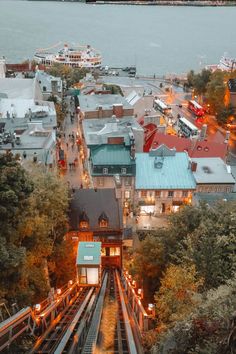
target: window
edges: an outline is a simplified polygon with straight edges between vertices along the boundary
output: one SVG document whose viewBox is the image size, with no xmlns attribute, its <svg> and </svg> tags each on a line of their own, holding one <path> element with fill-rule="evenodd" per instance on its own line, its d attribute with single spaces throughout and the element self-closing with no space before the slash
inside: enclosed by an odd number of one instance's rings
<svg viewBox="0 0 236 354">
<path fill-rule="evenodd" d="M 121 168 L 121 174 L 126 174 L 127 169 L 125 168 Z"/>
<path fill-rule="evenodd" d="M 108 225 L 108 221 L 104 219 L 101 219 L 99 223 L 99 226 L 102 227 L 107 227 Z"/>
<path fill-rule="evenodd" d="M 47 90 L 47 89 L 44 85 L 43 87 L 43 92 L 46 92 Z"/>
<path fill-rule="evenodd" d="M 106 248 L 104 247 L 102 247 L 101 251 L 101 255 L 104 256 L 106 256 Z"/>
<path fill-rule="evenodd" d="M 161 191 L 155 191 L 155 197 L 160 198 L 161 196 Z"/>
<path fill-rule="evenodd" d="M 129 190 L 125 190 L 125 198 L 128 199 L 130 198 L 130 191 Z"/>
<path fill-rule="evenodd" d="M 147 191 L 146 190 L 142 190 L 141 193 L 141 197 L 147 197 Z"/>
<path fill-rule="evenodd" d="M 88 228 L 88 226 L 89 226 L 87 221 L 81 221 L 79 224 L 80 228 L 84 228 L 82 229 Z"/>
<path fill-rule="evenodd" d="M 131 178 L 127 178 L 129 177 L 125 178 L 125 186 L 131 186 Z"/>
<path fill-rule="evenodd" d="M 110 247 L 110 256 L 119 256 L 120 254 L 120 248 L 118 247 Z"/>
<path fill-rule="evenodd" d="M 174 195 L 174 191 L 168 191 L 168 197 L 173 197 Z"/>
<path fill-rule="evenodd" d="M 108 174 L 108 168 L 103 168 L 103 172 L 104 176 L 106 174 Z"/>
<path fill-rule="evenodd" d="M 184 198 L 188 197 L 188 191 L 182 191 L 182 197 L 186 197 Z"/>
</svg>

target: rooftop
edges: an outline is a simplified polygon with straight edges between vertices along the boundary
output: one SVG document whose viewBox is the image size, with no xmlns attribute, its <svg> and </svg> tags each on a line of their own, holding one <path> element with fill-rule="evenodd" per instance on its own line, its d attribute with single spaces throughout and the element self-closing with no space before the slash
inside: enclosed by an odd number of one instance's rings
<svg viewBox="0 0 236 354">
<path fill-rule="evenodd" d="M 128 109 L 132 109 L 132 107 L 126 100 L 123 96 L 119 95 L 109 94 L 104 95 L 100 94 L 102 95 L 82 95 L 78 96 L 79 104 L 81 111 L 84 112 L 98 110 L 98 107 L 101 106 L 103 110 L 109 110 L 113 108 L 113 105 L 118 105 L 122 104 L 124 108 Z"/>
<path fill-rule="evenodd" d="M 0 81 L 0 96 L 2 97 L 14 99 L 20 99 L 18 98 L 25 99 L 38 99 L 42 98 L 40 90 L 38 82 L 34 79 L 14 78 L 1 78 Z"/>
<path fill-rule="evenodd" d="M 136 153 L 136 189 L 152 189 L 156 190 L 167 189 L 173 190 L 180 189 L 195 189 L 196 184 L 193 177 L 191 169 L 189 167 L 189 160 L 188 155 L 184 152 L 175 152 L 175 150 L 171 150 L 163 145 L 155 150 L 149 153 Z"/>
<path fill-rule="evenodd" d="M 79 242 L 77 257 L 76 262 L 77 265 L 100 265 L 101 263 L 101 242 Z"/>
<path fill-rule="evenodd" d="M 193 158 L 192 161 L 197 163 L 197 167 L 196 172 L 193 172 L 193 174 L 197 184 L 209 184 L 213 183 L 222 184 L 228 183 L 226 184 L 235 184 L 235 180 L 231 173 L 231 169 L 229 165 L 228 167 L 221 158 Z"/>
<path fill-rule="evenodd" d="M 150 124 L 144 127 L 145 131 L 145 137 L 144 152 L 148 152 L 150 149 L 154 149 L 163 144 L 164 144 L 170 148 L 175 148 L 177 152 L 181 152 L 186 151 L 190 157 L 194 158 L 207 157 L 207 158 L 214 157 L 218 157 L 224 159 L 227 153 L 227 148 L 228 150 L 227 144 L 223 142 L 223 143 L 205 140 L 200 141 L 192 140 L 171 135 L 160 133 L 157 130 L 156 126 L 154 124 Z"/>
<path fill-rule="evenodd" d="M 134 117 L 124 117 L 120 119 L 114 118 L 108 118 L 83 120 L 83 129 L 86 143 L 89 147 L 91 145 L 95 145 L 108 144 L 108 137 L 124 137 L 124 145 L 130 145 L 130 137 L 129 133 L 132 133 L 133 130 L 143 132 L 143 128 L 137 122 Z"/>
<path fill-rule="evenodd" d="M 73 195 L 72 199 L 70 203 L 69 221 L 70 225 L 70 230 L 78 230 L 79 224 L 79 218 L 82 213 L 86 213 L 89 220 L 89 229 L 99 229 L 99 218 L 103 212 L 105 213 L 109 220 L 107 230 L 123 229 L 122 214 L 119 202 L 116 198 L 115 191 L 114 189 L 77 189 Z"/>
<path fill-rule="evenodd" d="M 47 92 L 51 92 L 52 90 L 52 82 L 57 82 L 57 91 L 60 92 L 62 91 L 62 80 L 60 77 L 56 77 L 52 76 L 41 70 L 37 70 L 36 75 L 37 76 L 35 76 L 39 83 L 42 90 L 43 91 Z M 46 88 L 46 91 L 43 89 Z"/>
<path fill-rule="evenodd" d="M 92 163 L 95 167 L 97 165 L 102 165 L 106 166 L 111 165 L 123 165 L 125 166 L 133 164 L 135 162 L 130 156 L 130 148 L 123 145 L 101 145 L 95 149 L 91 150 L 91 157 Z"/>
</svg>

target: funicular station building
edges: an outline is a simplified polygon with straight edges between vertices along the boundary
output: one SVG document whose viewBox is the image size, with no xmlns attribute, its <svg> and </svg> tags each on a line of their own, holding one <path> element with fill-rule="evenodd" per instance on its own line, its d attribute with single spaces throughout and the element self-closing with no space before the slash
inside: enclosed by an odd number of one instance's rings
<svg viewBox="0 0 236 354">
<path fill-rule="evenodd" d="M 102 268 L 109 267 L 113 267 L 122 268 L 122 250 L 123 224 L 122 213 L 119 201 L 116 197 L 115 190 L 113 189 L 79 189 L 74 192 L 70 205 L 69 218 L 69 231 L 67 236 L 76 242 L 101 242 L 101 262 Z"/>
</svg>

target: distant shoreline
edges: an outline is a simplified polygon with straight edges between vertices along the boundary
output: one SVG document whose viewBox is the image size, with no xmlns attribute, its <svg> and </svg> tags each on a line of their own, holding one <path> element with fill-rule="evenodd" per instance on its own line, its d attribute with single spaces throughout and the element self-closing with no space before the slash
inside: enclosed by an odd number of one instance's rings
<svg viewBox="0 0 236 354">
<path fill-rule="evenodd" d="M 91 5 L 123 5 L 158 6 L 178 6 L 201 7 L 232 7 L 236 6 L 236 1 L 227 1 L 195 0 L 177 0 L 173 1 L 169 0 L 148 0 L 125 0 L 121 1 L 117 0 L 27 0 L 30 1 L 44 1 L 67 2 L 76 2 L 85 3 Z"/>
<path fill-rule="evenodd" d="M 191 1 L 187 0 L 156 0 L 158 1 L 152 0 L 125 0 L 121 1 L 117 0 L 86 0 L 86 4 L 107 5 L 141 5 L 162 6 L 188 6 L 207 7 L 205 6 L 212 7 L 231 6 L 236 6 L 236 1 L 225 1 L 221 0 L 217 1 L 207 0 L 195 0 Z M 70 0 L 68 1 L 72 1 L 74 0 Z"/>
</svg>

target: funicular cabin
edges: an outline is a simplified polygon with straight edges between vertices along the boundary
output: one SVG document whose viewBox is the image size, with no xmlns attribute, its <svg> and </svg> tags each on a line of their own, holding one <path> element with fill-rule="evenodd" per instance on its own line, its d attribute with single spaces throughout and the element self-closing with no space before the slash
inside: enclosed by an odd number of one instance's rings
<svg viewBox="0 0 236 354">
<path fill-rule="evenodd" d="M 116 197 L 114 189 L 77 189 L 73 194 L 70 206 L 69 218 L 70 222 L 70 232 L 66 235 L 76 242 L 101 242 L 101 263 L 103 268 L 108 267 L 122 268 L 122 247 L 123 225 L 121 208 L 119 201 Z"/>
<path fill-rule="evenodd" d="M 79 242 L 78 247 L 77 258 L 76 262 L 77 270 L 77 279 L 80 286 L 99 286 L 101 282 L 101 242 Z"/>
</svg>

